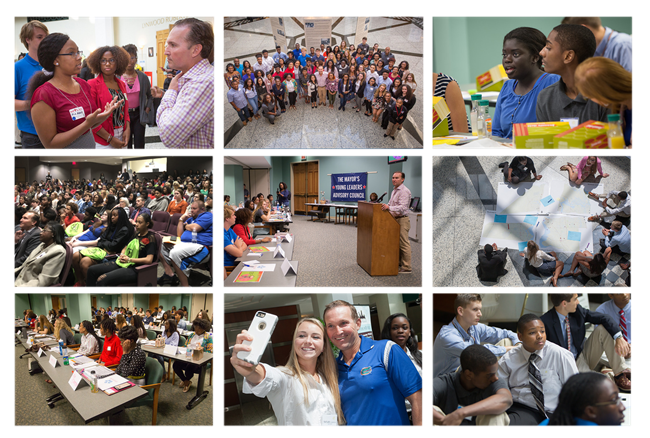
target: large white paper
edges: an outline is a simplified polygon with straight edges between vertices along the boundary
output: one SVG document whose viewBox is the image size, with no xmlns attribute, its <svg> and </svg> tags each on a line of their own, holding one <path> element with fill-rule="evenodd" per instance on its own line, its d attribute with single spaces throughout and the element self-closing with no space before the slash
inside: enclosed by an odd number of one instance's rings
<svg viewBox="0 0 650 438">
<path fill-rule="evenodd" d="M 112 388 L 120 384 L 127 382 L 127 379 L 115 374 L 112 375 L 105 378 L 99 379 L 98 384 L 98 388 L 103 391 L 108 390 L 106 389 Z"/>
<path fill-rule="evenodd" d="M 256 265 L 242 268 L 242 271 L 274 271 L 276 265 L 274 264 L 258 264 Z"/>
<path fill-rule="evenodd" d="M 499 183 L 497 191 L 497 203 L 496 214 L 517 214 L 521 215 L 532 214 L 543 214 L 546 207 L 542 204 L 541 200 L 549 195 L 551 190 L 549 184 L 543 182 L 527 183 L 522 183 L 515 185 L 508 183 Z"/>
<path fill-rule="evenodd" d="M 165 354 L 176 355 L 178 346 L 168 345 L 166 344 L 163 351 Z"/>
</svg>

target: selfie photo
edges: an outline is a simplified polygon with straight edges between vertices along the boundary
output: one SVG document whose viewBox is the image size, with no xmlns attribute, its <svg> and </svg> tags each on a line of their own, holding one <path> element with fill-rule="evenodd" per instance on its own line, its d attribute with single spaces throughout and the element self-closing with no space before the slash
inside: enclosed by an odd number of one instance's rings
<svg viewBox="0 0 650 438">
<path fill-rule="evenodd" d="M 421 297 L 416 294 L 335 294 L 225 294 L 225 353 L 231 357 L 226 363 L 224 381 L 225 425 L 421 425 L 422 381 L 422 326 Z"/>
</svg>

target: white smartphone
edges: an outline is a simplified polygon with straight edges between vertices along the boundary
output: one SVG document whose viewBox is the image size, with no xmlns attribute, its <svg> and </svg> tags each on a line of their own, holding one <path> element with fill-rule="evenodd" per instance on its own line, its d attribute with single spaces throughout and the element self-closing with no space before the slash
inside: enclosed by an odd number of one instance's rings
<svg viewBox="0 0 650 438">
<path fill-rule="evenodd" d="M 274 330 L 278 321 L 278 316 L 262 311 L 257 311 L 255 316 L 248 330 L 248 334 L 253 337 L 253 341 L 244 341 L 243 344 L 248 345 L 253 349 L 249 352 L 241 351 L 237 353 L 237 357 L 253 365 L 258 365 Z"/>
</svg>

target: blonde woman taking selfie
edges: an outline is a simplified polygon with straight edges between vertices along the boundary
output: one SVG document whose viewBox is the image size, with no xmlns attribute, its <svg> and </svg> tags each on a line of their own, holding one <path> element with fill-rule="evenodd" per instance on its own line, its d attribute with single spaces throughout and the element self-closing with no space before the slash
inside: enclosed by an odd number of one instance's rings
<svg viewBox="0 0 650 438">
<path fill-rule="evenodd" d="M 237 336 L 231 359 L 231 363 L 236 371 L 244 377 L 243 393 L 251 393 L 261 398 L 267 397 L 272 406 L 279 425 L 328 425 L 345 424 L 340 402 L 337 368 L 328 337 L 320 321 L 314 318 L 304 318 L 296 325 L 289 360 L 285 366 L 275 368 L 269 365 L 261 363 L 255 366 L 237 358 L 237 353 L 241 351 L 246 352 L 251 350 L 250 346 L 244 345 L 242 341 L 252 341 L 253 337 L 245 330 Z"/>
</svg>

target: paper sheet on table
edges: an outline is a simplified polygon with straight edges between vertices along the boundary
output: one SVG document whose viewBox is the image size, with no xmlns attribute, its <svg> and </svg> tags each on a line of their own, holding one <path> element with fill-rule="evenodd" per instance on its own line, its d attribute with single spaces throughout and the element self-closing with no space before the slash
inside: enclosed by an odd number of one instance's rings
<svg viewBox="0 0 650 438">
<path fill-rule="evenodd" d="M 262 255 L 262 253 L 256 253 L 250 252 L 243 256 L 246 257 L 261 257 Z"/>
<path fill-rule="evenodd" d="M 257 265 L 244 267 L 241 271 L 249 272 L 254 271 L 274 271 L 276 265 L 274 264 L 255 264 Z"/>
<path fill-rule="evenodd" d="M 99 379 L 98 384 L 98 388 L 103 391 L 129 381 L 125 378 L 116 374 L 111 375 L 105 378 Z"/>
<path fill-rule="evenodd" d="M 260 262 L 256 260 L 253 260 L 249 261 L 243 261 L 244 265 L 249 266 L 253 266 L 260 263 Z"/>
</svg>

